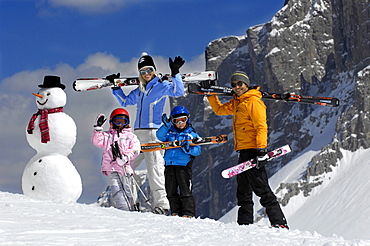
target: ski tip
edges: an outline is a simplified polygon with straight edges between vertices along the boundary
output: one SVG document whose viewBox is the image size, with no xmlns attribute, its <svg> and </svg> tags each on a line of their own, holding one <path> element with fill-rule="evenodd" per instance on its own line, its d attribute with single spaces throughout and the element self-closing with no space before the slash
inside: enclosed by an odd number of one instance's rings
<svg viewBox="0 0 370 246">
<path fill-rule="evenodd" d="M 76 81 L 74 81 L 72 85 L 72 86 L 75 91 L 79 91 L 81 90 L 77 90 L 76 87 Z"/>
<path fill-rule="evenodd" d="M 224 170 L 221 172 L 221 176 L 226 179 L 230 178 L 228 174 L 228 170 Z"/>
<path fill-rule="evenodd" d="M 289 152 L 287 153 L 291 152 L 291 149 L 289 145 L 285 145 L 284 148 L 285 149 Z"/>
<path fill-rule="evenodd" d="M 333 107 L 338 107 L 340 104 L 340 100 L 337 98 L 333 98 Z"/>
</svg>

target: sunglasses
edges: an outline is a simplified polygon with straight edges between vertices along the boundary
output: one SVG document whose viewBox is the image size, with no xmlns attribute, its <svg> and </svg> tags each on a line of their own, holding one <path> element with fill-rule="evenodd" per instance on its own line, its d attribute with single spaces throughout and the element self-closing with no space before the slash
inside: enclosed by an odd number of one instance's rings
<svg viewBox="0 0 370 246">
<path fill-rule="evenodd" d="M 141 75 L 145 75 L 147 72 L 148 74 L 153 72 L 154 70 L 154 68 L 153 67 L 149 67 L 149 68 L 141 70 L 139 70 L 139 71 Z"/>
<path fill-rule="evenodd" d="M 240 81 L 239 81 L 235 83 L 231 83 L 231 87 L 233 87 L 233 88 L 237 86 L 237 85 L 241 87 L 242 85 L 243 87 L 244 82 Z"/>
<path fill-rule="evenodd" d="M 188 119 L 188 117 L 186 116 L 179 116 L 181 117 L 174 118 L 172 119 L 172 123 L 176 125 L 182 123 L 186 123 Z"/>
<path fill-rule="evenodd" d="M 125 125 L 129 124 L 129 120 L 125 117 L 121 116 L 116 116 L 118 117 L 114 117 L 112 120 L 112 123 L 119 126 L 127 126 Z"/>
</svg>

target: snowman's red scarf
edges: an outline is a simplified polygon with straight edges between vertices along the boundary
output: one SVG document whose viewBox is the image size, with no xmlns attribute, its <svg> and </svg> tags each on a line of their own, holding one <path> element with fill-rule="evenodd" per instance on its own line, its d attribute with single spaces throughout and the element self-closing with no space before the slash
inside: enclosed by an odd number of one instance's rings
<svg viewBox="0 0 370 246">
<path fill-rule="evenodd" d="M 63 112 L 63 107 L 57 107 L 59 108 L 47 109 L 39 109 L 37 113 L 33 114 L 28 125 L 28 126 L 27 130 L 28 134 L 33 134 L 34 127 L 34 123 L 39 114 L 40 116 L 41 114 L 39 126 L 41 134 L 41 141 L 42 143 L 46 143 L 51 140 L 50 139 L 48 121 L 48 114 L 52 113 Z"/>
</svg>

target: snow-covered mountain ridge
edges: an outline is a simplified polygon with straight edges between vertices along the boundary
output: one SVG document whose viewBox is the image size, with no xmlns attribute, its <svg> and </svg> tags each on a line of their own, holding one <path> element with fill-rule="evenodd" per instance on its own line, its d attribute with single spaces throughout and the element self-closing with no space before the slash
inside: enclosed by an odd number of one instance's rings
<svg viewBox="0 0 370 246">
<path fill-rule="evenodd" d="M 112 208 L 105 208 L 89 205 L 74 203 L 62 203 L 49 201 L 33 200 L 23 195 L 0 192 L 0 220 L 1 224 L 0 233 L 0 245 L 128 245 L 249 245 L 288 245 L 326 245 L 361 246 L 370 245 L 370 240 L 346 240 L 339 236 L 333 235 L 329 237 L 324 237 L 317 233 L 311 233 L 297 230 L 273 229 L 266 226 L 239 226 L 235 223 L 224 223 L 209 219 L 191 219 L 143 213 L 122 211 Z"/>
<path fill-rule="evenodd" d="M 293 152 L 269 164 L 269 174 L 280 178 L 273 187 L 291 218 L 287 217 L 289 224 L 296 225 L 294 217 L 303 212 L 310 214 L 310 222 L 304 227 L 316 230 L 319 222 L 325 227 L 333 217 L 336 224 L 330 226 L 333 230 L 337 227 L 348 231 L 348 235 L 364 225 L 354 218 L 338 216 L 356 212 L 356 217 L 365 223 L 370 221 L 369 214 L 366 206 L 358 208 L 357 204 L 370 204 L 364 197 L 363 192 L 370 189 L 369 183 L 361 178 L 362 173 L 367 171 L 366 155 L 359 157 L 361 153 L 370 147 L 370 101 L 368 96 L 370 92 L 370 21 L 370 4 L 360 0 L 311 0 L 307 1 L 289 0 L 270 22 L 248 28 L 244 36 L 228 36 L 210 42 L 206 50 L 207 70 L 216 70 L 219 76 L 217 84 L 229 87 L 229 76 L 236 70 L 246 71 L 253 84 L 261 85 L 263 91 L 275 93 L 289 92 L 302 95 L 325 96 L 340 98 L 340 107 L 333 108 L 265 100 L 268 109 L 269 145 L 271 149 L 287 144 L 291 145 Z M 197 196 L 199 215 L 217 219 L 236 205 L 235 192 L 236 187 L 235 180 L 221 180 L 219 174 L 221 170 L 236 163 L 236 157 L 230 137 L 230 142 L 219 147 L 216 153 L 204 148 L 202 154 L 195 163 L 195 196 Z M 194 105 L 190 110 L 200 127 L 196 129 L 203 135 L 227 134 L 231 132 L 231 116 L 223 117 L 215 116 L 199 97 L 190 95 L 179 104 Z M 315 199 L 330 190 L 331 194 L 325 197 L 332 199 L 323 203 L 334 207 L 331 211 L 328 206 L 323 218 L 316 210 Z M 296 173 L 294 179 L 282 169 L 285 165 L 292 166 L 292 162 L 300 170 Z M 347 193 L 341 183 L 350 182 L 354 185 Z M 360 236 L 370 237 L 367 231 Z M 348 173 L 341 173 L 341 169 L 346 169 Z M 312 208 L 305 204 L 310 200 Z M 223 101 L 230 100 L 226 96 Z M 350 153 L 356 153 L 352 158 Z M 204 108 L 198 106 L 203 103 Z M 337 183 L 333 180 L 342 181 Z"/>
</svg>

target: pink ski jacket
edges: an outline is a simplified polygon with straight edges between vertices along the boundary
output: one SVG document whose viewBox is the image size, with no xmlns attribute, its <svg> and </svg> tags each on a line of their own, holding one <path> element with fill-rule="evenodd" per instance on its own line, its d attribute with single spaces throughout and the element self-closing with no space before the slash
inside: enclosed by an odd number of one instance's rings
<svg viewBox="0 0 370 246">
<path fill-rule="evenodd" d="M 103 131 L 103 127 L 95 127 L 91 139 L 92 143 L 96 146 L 104 149 L 102 156 L 102 160 L 101 169 L 102 173 L 107 176 L 113 172 L 119 172 L 122 176 L 124 173 L 124 169 L 123 165 L 130 165 L 133 170 L 134 170 L 133 160 L 140 154 L 141 146 L 139 141 L 136 135 L 132 132 L 132 128 L 125 128 L 118 134 L 116 130 L 111 128 L 107 131 Z M 114 158 L 112 147 L 116 149 L 117 145 L 122 158 L 118 157 Z"/>
</svg>

